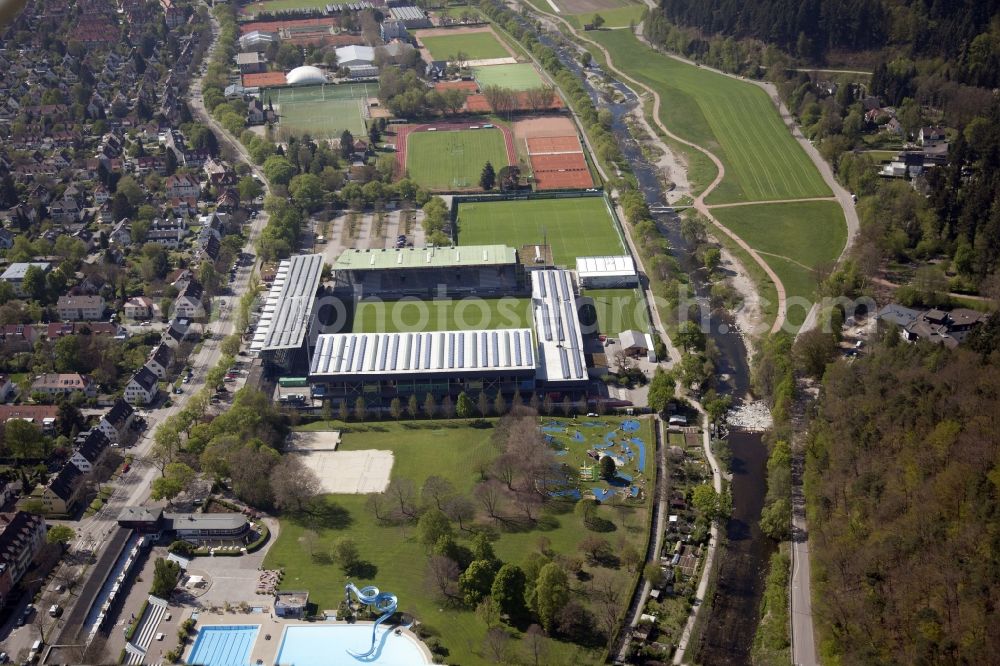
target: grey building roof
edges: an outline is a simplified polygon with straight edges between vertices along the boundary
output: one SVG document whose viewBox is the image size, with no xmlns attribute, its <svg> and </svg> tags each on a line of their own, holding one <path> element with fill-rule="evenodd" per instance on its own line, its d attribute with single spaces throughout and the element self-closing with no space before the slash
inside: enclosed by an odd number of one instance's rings
<svg viewBox="0 0 1000 666">
<path fill-rule="evenodd" d="M 172 529 L 177 530 L 233 530 L 238 529 L 246 524 L 247 520 L 243 514 L 235 513 L 186 513 L 182 514 L 164 514 L 164 518 L 172 522 Z"/>
<path fill-rule="evenodd" d="M 320 283 L 323 264 L 323 255 L 295 255 L 281 262 L 262 310 L 262 314 L 250 349 L 257 351 L 264 351 L 299 348 L 302 344 L 309 327 L 317 290 Z"/>
<path fill-rule="evenodd" d="M 535 327 L 539 340 L 539 379 L 550 382 L 584 381 L 588 378 L 575 294 L 571 274 L 565 270 L 539 270 L 531 272 L 532 290 L 532 308 Z"/>
<path fill-rule="evenodd" d="M 379 376 L 442 373 L 466 374 L 493 371 L 534 370 L 536 366 L 533 336 L 530 329 L 447 331 L 421 333 L 326 334 L 319 336 L 310 369 L 310 375 L 325 376 Z"/>
<path fill-rule="evenodd" d="M 883 307 L 878 313 L 877 318 L 882 321 L 890 322 L 902 328 L 904 328 L 915 321 L 921 315 L 920 311 L 905 307 L 898 304 L 893 303 Z"/>
<path fill-rule="evenodd" d="M 35 266 L 46 271 L 50 268 L 49 262 L 17 262 L 9 265 L 9 266 L 0 277 L 3 280 L 23 280 L 28 268 Z"/>
</svg>

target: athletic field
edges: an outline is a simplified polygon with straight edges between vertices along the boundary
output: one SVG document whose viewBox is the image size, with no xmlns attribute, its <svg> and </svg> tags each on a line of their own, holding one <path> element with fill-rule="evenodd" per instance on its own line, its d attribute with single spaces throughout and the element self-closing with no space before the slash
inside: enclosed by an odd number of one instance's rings
<svg viewBox="0 0 1000 666">
<path fill-rule="evenodd" d="M 400 332 L 417 332 L 488 329 L 503 329 L 531 327 L 530 298 L 506 298 L 486 299 L 471 297 L 463 299 L 444 300 L 361 301 L 356 307 L 353 324 L 353 333 Z"/>
<path fill-rule="evenodd" d="M 420 37 L 421 41 L 435 60 L 455 60 L 457 55 L 461 52 L 464 60 L 478 60 L 511 57 L 510 53 L 497 39 L 490 31 L 459 33 L 451 35 L 443 35 Z"/>
<path fill-rule="evenodd" d="M 412 180 L 427 189 L 444 190 L 478 188 L 482 170 L 486 162 L 490 161 L 497 172 L 509 163 L 503 133 L 497 129 L 455 131 L 424 131 L 410 133 L 407 138 L 406 167 Z"/>
<path fill-rule="evenodd" d="M 481 89 L 491 85 L 514 90 L 525 90 L 542 86 L 544 83 L 539 74 L 531 64 L 500 65 L 493 65 L 473 68 L 474 75 Z"/>
<path fill-rule="evenodd" d="M 551 245 L 554 264 L 572 269 L 578 256 L 621 254 L 625 251 L 603 197 L 581 197 L 580 198 L 462 203 L 458 209 L 458 241 L 460 245 L 503 244 L 518 248 L 524 245 L 546 242 Z"/>
<path fill-rule="evenodd" d="M 378 95 L 378 85 L 373 83 L 352 84 L 334 84 L 266 89 L 262 96 L 265 106 L 272 100 L 279 115 L 279 129 L 284 129 L 294 134 L 309 134 L 316 138 L 338 138 L 346 128 L 355 136 L 366 134 L 367 99 Z"/>
</svg>

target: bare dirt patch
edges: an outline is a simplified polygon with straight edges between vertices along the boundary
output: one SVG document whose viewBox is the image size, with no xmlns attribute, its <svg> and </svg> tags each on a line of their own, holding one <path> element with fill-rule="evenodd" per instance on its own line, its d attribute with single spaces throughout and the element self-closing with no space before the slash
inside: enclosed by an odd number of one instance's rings
<svg viewBox="0 0 1000 666">
<path fill-rule="evenodd" d="M 326 432 L 294 433 L 289 443 L 287 455 L 297 455 L 306 467 L 313 471 L 319 479 L 322 492 L 333 494 L 359 494 L 383 492 L 388 485 L 394 458 L 390 450 L 336 451 L 341 435 L 336 431 Z"/>
</svg>

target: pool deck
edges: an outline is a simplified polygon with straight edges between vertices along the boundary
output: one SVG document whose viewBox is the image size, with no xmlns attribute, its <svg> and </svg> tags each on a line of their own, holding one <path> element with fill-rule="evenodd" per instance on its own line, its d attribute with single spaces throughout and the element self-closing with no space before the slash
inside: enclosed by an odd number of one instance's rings
<svg viewBox="0 0 1000 666">
<path fill-rule="evenodd" d="M 274 616 L 272 612 L 256 613 L 214 613 L 198 610 L 197 628 L 220 625 L 259 625 L 260 629 L 250 653 L 250 663 L 274 664 L 282 641 L 284 628 L 288 626 L 311 626 L 315 627 L 337 625 L 370 625 L 374 622 L 363 621 L 352 623 L 333 621 L 310 622 L 302 620 L 287 619 Z M 419 637 L 409 629 L 402 629 L 403 632 L 419 645 L 427 664 L 433 664 L 433 656 L 429 649 Z M 184 650 L 185 661 L 189 658 L 194 643 L 192 639 Z M 183 615 L 185 619 L 197 611 L 187 610 Z M 265 639 L 269 634 L 270 640 Z"/>
</svg>

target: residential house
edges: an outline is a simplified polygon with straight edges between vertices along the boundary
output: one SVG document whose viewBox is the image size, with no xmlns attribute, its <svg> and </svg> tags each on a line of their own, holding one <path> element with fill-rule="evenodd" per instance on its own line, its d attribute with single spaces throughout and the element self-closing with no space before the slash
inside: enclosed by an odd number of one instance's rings
<svg viewBox="0 0 1000 666">
<path fill-rule="evenodd" d="M 124 315 L 127 319 L 138 320 L 149 320 L 153 315 L 155 306 L 152 300 L 145 296 L 136 296 L 128 299 L 124 305 Z"/>
<path fill-rule="evenodd" d="M 82 442 L 69 459 L 70 463 L 74 465 L 84 474 L 89 474 L 105 460 L 110 449 L 110 441 L 100 429 L 94 428 L 85 435 Z"/>
<path fill-rule="evenodd" d="M 31 494 L 22 498 L 18 503 L 19 508 L 38 505 L 44 515 L 69 515 L 75 511 L 85 491 L 84 475 L 74 464 L 66 463 L 57 474 L 53 476 L 45 486 L 37 486 Z"/>
<path fill-rule="evenodd" d="M 194 334 L 190 320 L 186 319 L 173 319 L 163 335 L 163 343 L 176 350 L 182 343 Z"/>
<path fill-rule="evenodd" d="M 117 339 L 126 339 L 128 336 L 126 327 L 110 322 L 51 322 L 46 327 L 46 337 L 51 341 L 69 335 L 89 335 L 113 337 Z"/>
<path fill-rule="evenodd" d="M 41 393 L 52 397 L 63 396 L 68 396 L 79 393 L 88 398 L 95 398 L 97 394 L 97 385 L 88 376 L 77 373 L 46 373 L 36 377 L 31 386 L 32 393 Z"/>
<path fill-rule="evenodd" d="M 128 433 L 134 421 L 135 415 L 135 410 L 129 403 L 118 397 L 110 410 L 104 414 L 97 426 L 113 445 L 122 444 L 127 440 Z"/>
<path fill-rule="evenodd" d="M 40 516 L 23 511 L 0 513 L 0 608 L 5 607 L 12 599 L 11 594 L 29 568 L 34 558 L 44 545 L 47 531 L 44 519 Z"/>
<path fill-rule="evenodd" d="M 407 39 L 408 35 L 406 27 L 403 21 L 395 19 L 385 19 L 381 25 L 381 33 L 382 39 L 386 42 L 396 39 Z"/>
<path fill-rule="evenodd" d="M 198 211 L 197 204 L 197 199 L 194 197 L 188 197 L 184 198 L 172 198 L 168 200 L 167 205 L 170 210 L 177 216 L 191 216 L 196 215 Z"/>
<path fill-rule="evenodd" d="M 102 183 L 93 189 L 93 196 L 95 205 L 100 205 L 106 202 L 110 199 L 110 194 L 107 188 Z"/>
<path fill-rule="evenodd" d="M 173 29 L 182 25 L 185 20 L 185 10 L 177 5 L 173 0 L 160 0 L 160 5 L 163 11 L 166 24 L 169 29 Z"/>
<path fill-rule="evenodd" d="M 171 199 L 175 198 L 182 199 L 190 197 L 197 199 L 201 190 L 199 182 L 192 176 L 188 174 L 176 174 L 166 178 L 164 185 L 166 196 Z"/>
<path fill-rule="evenodd" d="M 51 264 L 47 262 L 16 262 L 9 265 L 7 269 L 0 275 L 0 281 L 6 282 L 12 285 L 14 291 L 17 296 L 25 296 L 23 289 L 23 282 L 25 275 L 30 267 L 34 266 L 40 269 L 47 274 L 51 269 Z"/>
<path fill-rule="evenodd" d="M 918 137 L 918 143 L 923 146 L 931 145 L 940 142 L 946 141 L 946 135 L 944 129 L 940 127 L 923 127 L 919 130 Z"/>
<path fill-rule="evenodd" d="M 0 249 L 6 250 L 13 248 L 15 235 L 8 229 L 0 227 Z"/>
<path fill-rule="evenodd" d="M 150 225 L 147 235 L 146 242 L 158 244 L 172 249 L 176 249 L 180 247 L 183 240 L 188 234 L 188 225 L 185 219 L 180 217 L 176 217 L 172 219 L 155 218 Z"/>
<path fill-rule="evenodd" d="M 224 162 L 213 158 L 209 158 L 202 167 L 208 181 L 212 186 L 222 186 L 234 184 L 236 180 L 234 171 Z"/>
<path fill-rule="evenodd" d="M 15 397 L 17 390 L 17 386 L 8 374 L 0 374 L 0 403 L 4 403 Z"/>
<path fill-rule="evenodd" d="M 57 302 L 58 317 L 64 321 L 95 321 L 103 318 L 106 307 L 106 303 L 103 297 L 99 295 L 83 295 L 79 296 L 60 296 Z"/>
<path fill-rule="evenodd" d="M 153 402 L 158 394 L 157 377 L 146 366 L 142 366 L 129 381 L 124 390 L 124 398 L 130 405 L 147 405 Z"/>
<path fill-rule="evenodd" d="M 265 107 L 262 101 L 255 97 L 251 97 L 247 103 L 248 104 L 246 121 L 248 125 L 259 125 L 267 123 L 274 123 L 277 119 L 277 115 L 271 102 Z"/>
<path fill-rule="evenodd" d="M 144 367 L 148 369 L 158 378 L 162 380 L 167 378 L 168 372 L 174 359 L 174 355 L 170 346 L 161 342 L 152 352 Z"/>
<path fill-rule="evenodd" d="M 230 187 L 225 189 L 220 195 L 217 200 L 217 210 L 221 212 L 231 213 L 238 209 L 240 201 L 239 196 L 236 190 Z"/>
<path fill-rule="evenodd" d="M 896 327 L 901 337 L 908 342 L 923 340 L 953 348 L 964 342 L 972 330 L 986 321 L 988 317 L 984 313 L 965 308 L 957 308 L 948 312 L 939 309 L 919 310 L 907 308 L 895 303 L 891 303 L 880 310 L 875 318 L 880 333 L 884 333 L 889 325 Z"/>
<path fill-rule="evenodd" d="M 38 336 L 37 330 L 33 326 L 22 324 L 8 324 L 6 325 L 0 325 L 0 349 L 10 353 L 20 353 L 33 351 L 35 342 Z"/>
<path fill-rule="evenodd" d="M 203 294 L 203 288 L 199 281 L 192 278 L 184 287 L 180 292 L 174 303 L 174 309 L 173 316 L 176 318 L 194 318 L 205 314 L 202 300 Z"/>
<path fill-rule="evenodd" d="M 0 405 L 0 422 L 5 422 L 15 419 L 25 420 L 36 425 L 46 434 L 54 434 L 59 408 L 54 405 Z"/>
<path fill-rule="evenodd" d="M 441 60 L 428 62 L 425 68 L 425 77 L 430 80 L 435 81 L 445 77 L 447 73 L 447 61 Z"/>
</svg>

